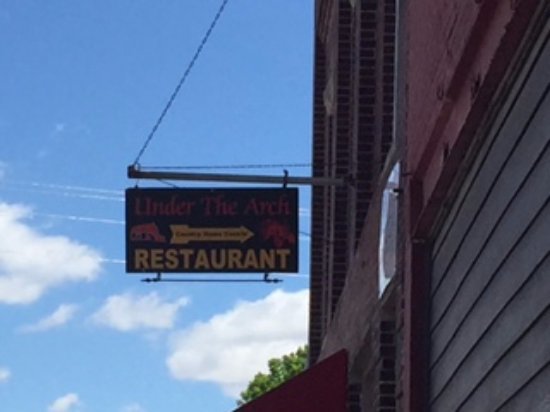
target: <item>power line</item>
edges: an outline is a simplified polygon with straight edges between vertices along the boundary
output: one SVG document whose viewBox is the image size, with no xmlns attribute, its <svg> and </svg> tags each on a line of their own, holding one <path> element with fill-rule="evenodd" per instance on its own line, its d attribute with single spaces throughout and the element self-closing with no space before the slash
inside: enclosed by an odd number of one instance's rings
<svg viewBox="0 0 550 412">
<path fill-rule="evenodd" d="M 174 101 L 192 69 L 202 51 L 225 8 L 229 0 L 223 0 L 214 18 L 199 45 L 179 82 L 174 90 L 156 122 L 146 139 L 133 164 L 137 165 L 141 157 L 149 145 L 156 132 Z"/>
</svg>

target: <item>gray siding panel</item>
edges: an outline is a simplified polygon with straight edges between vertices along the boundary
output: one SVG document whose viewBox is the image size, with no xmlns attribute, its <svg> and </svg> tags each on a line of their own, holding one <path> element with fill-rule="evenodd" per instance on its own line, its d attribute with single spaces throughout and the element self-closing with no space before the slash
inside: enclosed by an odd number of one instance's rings
<svg viewBox="0 0 550 412">
<path fill-rule="evenodd" d="M 541 370 L 541 366 L 550 359 L 550 345 L 544 344 L 547 340 L 550 327 L 550 312 L 547 308 L 542 317 L 535 322 L 529 330 L 510 350 L 500 361 L 486 378 L 482 385 L 478 386 L 469 399 L 456 410 L 471 412 L 486 412 L 495 410 L 514 393 L 523 386 L 524 382 L 531 380 Z"/>
<path fill-rule="evenodd" d="M 516 412 L 520 411 L 539 412 L 546 412 L 550 411 L 550 393 L 549 389 L 550 375 L 550 362 L 544 367 L 539 374 L 535 376 L 533 380 L 528 382 L 511 400 L 498 409 L 499 412 Z"/>
<path fill-rule="evenodd" d="M 468 411 L 480 410 L 484 412 L 495 409 L 477 409 L 470 398 L 477 391 L 482 393 L 489 392 L 498 397 L 502 403 L 508 399 L 506 384 L 514 384 L 517 391 L 525 378 L 518 373 L 502 375 L 494 371 L 501 363 L 509 365 L 512 369 L 521 368 L 525 373 L 525 364 L 521 357 L 526 355 L 531 358 L 537 349 L 550 348 L 548 344 L 541 344 L 542 341 L 534 341 L 534 347 L 529 347 L 527 351 L 523 353 L 519 352 L 519 358 L 506 358 L 509 349 L 521 344 L 529 328 L 537 328 L 540 323 L 540 314 L 546 312 L 548 317 L 548 296 L 550 296 L 550 283 L 547 278 L 550 268 L 550 260 L 547 256 L 543 263 L 524 283 L 518 294 L 509 299 L 504 309 L 491 323 L 481 336 L 473 338 L 476 344 L 450 376 L 440 376 L 446 371 L 439 369 L 440 375 L 432 375 L 432 381 L 445 380 L 445 388 L 433 399 L 432 406 L 435 411 L 452 411 L 459 410 L 460 405 L 467 401 L 468 407 L 462 409 Z M 464 338 L 460 337 L 456 341 L 465 341 L 468 346 L 468 336 L 464 334 Z M 493 383 L 487 381 L 489 375 L 493 378 Z M 482 314 L 485 308 L 481 307 L 478 313 Z M 528 372 L 533 376 L 538 370 Z M 543 366 L 544 362 L 537 366 Z"/>
<path fill-rule="evenodd" d="M 516 94 L 512 93 L 464 183 L 460 194 L 434 242 L 432 268 L 430 335 L 430 402 L 432 411 L 448 412 L 461 410 L 467 412 L 550 410 L 550 388 L 548 381 L 550 357 L 550 49 L 547 38 L 543 51 L 523 83 L 515 86 Z"/>
<path fill-rule="evenodd" d="M 546 139 L 542 152 L 525 153 L 522 149 L 515 152 L 518 158 L 536 159 L 541 154 L 533 168 L 527 174 L 514 167 L 508 167 L 507 171 L 523 177 L 523 183 L 517 191 L 510 194 L 511 199 L 504 204 L 503 198 L 507 190 L 507 173 L 502 174 L 503 178 L 494 187 L 501 186 L 494 192 L 498 195 L 485 204 L 481 218 L 471 233 L 472 239 L 467 241 L 472 248 L 465 246 L 462 250 L 472 252 L 468 254 L 459 253 L 460 259 L 456 259 L 448 272 L 448 276 L 460 277 L 460 286 L 451 290 L 443 289 L 432 298 L 432 310 L 441 309 L 442 315 L 432 329 L 432 334 L 438 338 L 432 341 L 431 354 L 432 367 L 438 360 L 468 313 L 497 273 L 502 270 L 503 259 L 518 259 L 514 256 L 510 256 L 528 237 L 526 230 L 548 200 L 550 193 L 550 180 L 548 176 L 550 169 L 550 161 L 549 136 L 544 136 L 544 131 L 538 127 L 537 136 L 529 135 L 530 142 Z M 534 249 L 539 244 L 546 250 L 548 246 L 537 237 L 534 241 Z M 524 258 L 526 263 L 532 263 L 530 248 Z M 539 125 L 543 127 L 545 119 L 540 111 Z M 550 98 L 547 98 L 547 113 L 550 113 Z M 506 206 L 504 213 L 498 215 L 497 211 Z M 547 218 L 542 216 L 542 225 Z M 486 232 L 490 232 L 490 236 L 484 236 Z M 525 166 L 534 166 L 523 162 Z M 545 236 L 544 232 L 539 235 Z M 510 185 L 513 191 L 514 186 Z"/>
<path fill-rule="evenodd" d="M 527 83 L 521 86 L 520 95 L 511 103 L 509 109 L 513 113 L 503 113 L 498 120 L 499 124 L 492 135 L 488 137 L 485 145 L 481 150 L 476 163 L 473 167 L 474 171 L 464 185 L 462 196 L 456 204 L 435 242 L 433 267 L 432 290 L 436 292 L 446 274 L 446 269 L 453 260 L 472 227 L 474 219 L 486 197 L 490 193 L 492 185 L 497 176 L 499 166 L 503 164 L 520 137 L 522 129 L 535 109 L 536 105 L 548 84 L 548 73 L 550 73 L 550 54 L 547 49 L 542 56 L 539 63 L 534 69 L 531 77 Z M 477 194 L 474 198 L 467 193 Z M 488 159 L 492 164 L 486 164 Z"/>
</svg>

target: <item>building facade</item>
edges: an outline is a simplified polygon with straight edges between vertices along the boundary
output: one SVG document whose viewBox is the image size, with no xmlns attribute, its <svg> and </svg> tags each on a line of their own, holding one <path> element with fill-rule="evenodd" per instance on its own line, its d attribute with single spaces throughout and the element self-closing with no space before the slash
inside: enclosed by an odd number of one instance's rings
<svg viewBox="0 0 550 412">
<path fill-rule="evenodd" d="M 550 1 L 532 0 L 316 0 L 313 142 L 313 176 L 344 178 L 345 186 L 313 188 L 312 197 L 310 317 L 310 364 L 307 371 L 245 407 L 250 411 L 427 412 L 550 411 L 550 274 Z"/>
<path fill-rule="evenodd" d="M 310 337 L 310 366 L 345 348 L 348 356 L 348 411 L 550 411 L 550 348 L 544 333 L 550 325 L 549 227 L 550 119 L 549 81 L 550 77 L 550 3 L 537 0 L 317 0 L 316 11 L 313 141 L 313 175 L 346 178 L 346 187 L 314 188 L 312 196 Z"/>
</svg>

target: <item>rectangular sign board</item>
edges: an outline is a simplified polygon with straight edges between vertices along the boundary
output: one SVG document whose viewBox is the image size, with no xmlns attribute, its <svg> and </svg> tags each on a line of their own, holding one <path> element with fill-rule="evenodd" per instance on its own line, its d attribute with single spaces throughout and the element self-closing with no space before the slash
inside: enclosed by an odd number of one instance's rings
<svg viewBox="0 0 550 412">
<path fill-rule="evenodd" d="M 248 189 L 238 188 L 226 189 L 134 188 L 126 190 L 126 270 L 130 273 L 169 273 L 202 272 L 207 273 L 220 272 L 224 273 L 247 272 L 263 273 L 268 272 L 298 272 L 298 192 L 296 188 L 267 189 Z"/>
</svg>

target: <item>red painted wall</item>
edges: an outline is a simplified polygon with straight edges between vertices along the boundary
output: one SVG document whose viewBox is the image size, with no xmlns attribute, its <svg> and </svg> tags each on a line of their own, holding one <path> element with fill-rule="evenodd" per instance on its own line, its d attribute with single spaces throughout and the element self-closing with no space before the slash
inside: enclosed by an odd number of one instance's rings
<svg viewBox="0 0 550 412">
<path fill-rule="evenodd" d="M 420 206 L 412 220 L 416 236 L 426 235 L 450 182 L 454 176 L 482 118 L 487 112 L 489 102 L 520 42 L 527 23 L 539 0 L 410 0 L 408 10 L 409 43 L 408 80 L 407 134 L 408 150 L 407 154 L 408 172 L 412 174 L 412 178 L 421 184 L 420 192 L 414 195 L 419 197 Z"/>
<path fill-rule="evenodd" d="M 405 200 L 407 235 L 405 250 L 404 297 L 405 301 L 404 410 L 409 412 L 424 411 L 428 386 L 426 365 L 428 353 L 426 339 L 427 333 L 429 290 L 429 235 L 452 181 L 461 170 L 463 159 L 475 136 L 475 132 L 490 109 L 490 101 L 523 37 L 530 18 L 540 0 L 408 0 L 407 20 L 408 34 L 407 89 L 406 167 Z"/>
</svg>

